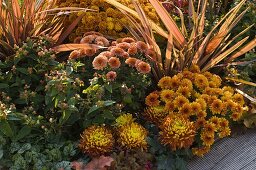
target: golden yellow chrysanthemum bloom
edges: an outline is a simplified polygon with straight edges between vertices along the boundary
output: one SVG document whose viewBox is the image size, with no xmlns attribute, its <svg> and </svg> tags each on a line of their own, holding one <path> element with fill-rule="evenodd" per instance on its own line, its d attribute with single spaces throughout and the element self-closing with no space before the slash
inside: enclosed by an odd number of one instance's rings
<svg viewBox="0 0 256 170">
<path fill-rule="evenodd" d="M 118 138 L 118 142 L 121 146 L 122 148 L 130 150 L 139 149 L 147 149 L 147 144 L 146 140 L 147 134 L 148 133 L 146 129 L 144 127 L 137 123 L 131 123 L 133 124 L 123 126 L 118 129 L 117 130 Z"/>
<path fill-rule="evenodd" d="M 110 129 L 109 131 L 106 127 L 100 126 L 92 126 L 86 129 L 85 129 L 81 136 L 79 147 L 84 153 L 86 153 L 91 156 L 97 156 L 102 155 L 111 151 L 113 147 L 114 143 L 114 139 L 112 135 Z"/>
<path fill-rule="evenodd" d="M 159 99 L 158 101 L 159 95 L 157 93 L 153 92 L 151 93 L 146 97 L 145 102 L 146 105 L 151 107 L 156 106 L 158 106 L 160 102 Z"/>
<path fill-rule="evenodd" d="M 166 77 L 161 78 L 158 83 L 158 86 L 162 89 L 171 89 L 171 86 L 172 78 L 168 76 L 164 76 Z"/>
<path fill-rule="evenodd" d="M 160 93 L 161 100 L 165 102 L 172 101 L 175 97 L 176 95 L 174 91 L 172 90 L 162 90 Z"/>
<path fill-rule="evenodd" d="M 198 73 L 194 74 L 195 77 L 194 82 L 195 86 L 200 89 L 203 90 L 207 87 L 209 86 L 209 84 L 208 80 L 204 75 L 200 74 L 196 74 Z"/>
<path fill-rule="evenodd" d="M 85 13 L 80 22 L 73 32 L 69 38 L 72 40 L 76 37 L 82 36 L 85 32 L 92 31 L 96 31 L 101 33 L 107 35 L 117 38 L 118 37 L 126 37 L 130 35 L 128 30 L 125 27 L 129 21 L 121 11 L 117 9 L 113 6 L 107 3 L 102 0 L 80 0 L 82 1 L 74 0 L 70 0 L 66 1 L 62 0 L 57 0 L 56 6 L 61 7 L 73 7 L 86 8 L 96 10 L 94 11 L 87 11 L 86 13 L 82 11 L 80 12 L 73 12 L 69 14 L 65 23 L 67 27 L 78 17 Z M 140 3 L 146 14 L 148 18 L 152 20 L 154 23 L 159 24 L 159 18 L 156 12 L 151 4 L 146 0 L 139 0 Z M 135 10 L 131 0 L 116 0 L 125 6 Z"/>
<path fill-rule="evenodd" d="M 148 107 L 144 110 L 143 115 L 145 118 L 147 120 L 157 125 L 159 125 L 164 119 L 168 114 L 170 112 L 163 106 L 158 106 L 154 107 Z"/>
<path fill-rule="evenodd" d="M 163 123 L 160 127 L 160 133 L 159 131 L 160 136 L 160 140 L 163 145 L 167 145 L 173 150 L 184 148 L 189 148 L 192 144 L 194 142 L 194 138 L 196 133 L 196 130 L 193 122 L 190 122 L 189 119 L 181 115 L 171 114 L 169 114 L 165 119 Z"/>
<path fill-rule="evenodd" d="M 209 152 L 210 150 L 210 146 L 201 146 L 203 147 L 196 148 L 192 148 L 192 151 L 193 155 L 200 156 L 198 157 L 203 157 L 204 155 L 205 154 Z"/>
<path fill-rule="evenodd" d="M 116 121 L 115 125 L 118 127 L 119 127 L 123 126 L 128 125 L 134 122 L 134 118 L 133 118 L 132 114 L 124 114 L 120 115 L 117 119 L 116 117 L 115 123 Z"/>
</svg>

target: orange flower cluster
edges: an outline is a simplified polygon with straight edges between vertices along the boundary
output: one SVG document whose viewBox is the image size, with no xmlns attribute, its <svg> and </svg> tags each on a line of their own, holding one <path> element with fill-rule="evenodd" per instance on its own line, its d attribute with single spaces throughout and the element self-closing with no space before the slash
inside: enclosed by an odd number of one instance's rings
<svg viewBox="0 0 256 170">
<path fill-rule="evenodd" d="M 143 116 L 149 121 L 157 125 L 160 129 L 160 140 L 165 145 L 169 145 L 173 151 L 177 148 L 189 148 L 192 144 L 196 136 L 201 140 L 197 147 L 193 148 L 192 150 L 195 155 L 201 156 L 210 150 L 211 145 L 214 143 L 216 137 L 222 138 L 230 135 L 231 131 L 229 126 L 229 122 L 239 120 L 243 114 L 244 110 L 244 100 L 242 95 L 234 92 L 233 88 L 227 86 L 221 87 L 222 80 L 218 75 L 212 74 L 209 72 L 200 72 L 199 66 L 193 66 L 189 69 L 187 69 L 180 73 L 171 77 L 165 76 L 157 83 L 161 90 L 152 92 L 146 97 L 145 102 L 148 107 L 144 111 Z M 162 111 L 158 111 L 160 107 Z M 182 129 L 182 132 L 178 129 Z"/>
</svg>

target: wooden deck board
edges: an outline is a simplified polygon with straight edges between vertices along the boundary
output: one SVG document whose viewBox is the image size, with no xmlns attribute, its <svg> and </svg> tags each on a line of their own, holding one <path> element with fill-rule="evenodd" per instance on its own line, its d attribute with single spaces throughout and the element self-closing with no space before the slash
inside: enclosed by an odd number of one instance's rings
<svg viewBox="0 0 256 170">
<path fill-rule="evenodd" d="M 236 136 L 237 137 L 231 137 L 223 139 L 219 141 L 213 146 L 211 151 L 202 158 L 193 158 L 188 164 L 188 170 L 256 170 L 256 129 L 249 129 L 245 134 Z"/>
</svg>

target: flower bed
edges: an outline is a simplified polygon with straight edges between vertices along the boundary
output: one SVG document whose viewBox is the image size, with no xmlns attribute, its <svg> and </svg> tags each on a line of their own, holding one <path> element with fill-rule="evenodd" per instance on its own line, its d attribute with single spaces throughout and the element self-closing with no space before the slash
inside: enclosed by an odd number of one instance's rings
<svg viewBox="0 0 256 170">
<path fill-rule="evenodd" d="M 194 156 L 202 156 L 210 150 L 216 140 L 229 136 L 233 125 L 237 125 L 244 120 L 248 124 L 248 115 L 253 112 L 253 97 L 238 89 L 231 81 L 255 86 L 254 83 L 232 77 L 223 67 L 244 53 L 254 48 L 256 44 L 254 39 L 242 47 L 247 38 L 235 41 L 236 37 L 229 39 L 229 32 L 218 32 L 214 26 L 209 33 L 195 23 L 203 23 L 208 3 L 198 4 L 198 16 L 194 16 L 192 32 L 187 31 L 185 22 L 180 15 L 176 25 L 159 1 L 154 0 L 134 2 L 130 1 L 77 1 L 36 3 L 32 0 L 22 2 L 25 8 L 20 8 L 19 1 L 13 0 L 12 3 L 0 1 L 3 5 L 0 23 L 0 118 L 0 165 L 7 169 L 113 169 L 121 170 L 156 169 L 186 169 L 186 161 Z M 235 17 L 245 1 L 242 1 L 217 24 L 221 30 L 230 29 L 238 22 Z M 125 17 L 131 26 L 124 27 L 122 23 Z M 174 10 L 172 5 L 173 15 L 181 14 L 181 10 Z M 191 4 L 184 3 L 192 10 L 197 11 Z M 106 21 L 96 19 L 106 14 Z M 35 5 L 35 11 L 29 9 L 29 4 Z M 232 54 L 238 47 L 242 48 L 238 53 Z M 163 28 L 161 24 L 165 24 L 168 32 Z M 65 7 L 68 3 L 74 7 Z M 134 13 L 135 19 L 128 13 Z M 184 8 L 186 16 L 190 15 Z M 68 19 L 62 16 L 68 14 Z M 181 30 L 177 27 L 181 23 Z"/>
</svg>

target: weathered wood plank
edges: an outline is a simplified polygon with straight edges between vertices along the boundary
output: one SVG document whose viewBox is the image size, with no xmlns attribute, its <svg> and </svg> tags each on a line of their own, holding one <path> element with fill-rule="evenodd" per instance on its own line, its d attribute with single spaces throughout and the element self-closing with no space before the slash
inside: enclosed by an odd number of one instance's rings
<svg viewBox="0 0 256 170">
<path fill-rule="evenodd" d="M 245 134 L 234 137 L 226 138 L 219 141 L 214 145 L 211 151 L 202 158 L 195 158 L 190 161 L 188 165 L 188 169 L 191 170 L 242 170 L 240 169 L 247 170 L 256 170 L 256 130 L 254 129 L 249 129 Z"/>
</svg>

